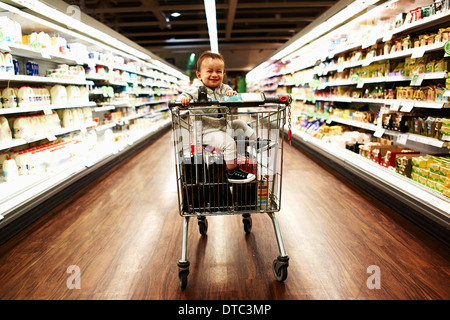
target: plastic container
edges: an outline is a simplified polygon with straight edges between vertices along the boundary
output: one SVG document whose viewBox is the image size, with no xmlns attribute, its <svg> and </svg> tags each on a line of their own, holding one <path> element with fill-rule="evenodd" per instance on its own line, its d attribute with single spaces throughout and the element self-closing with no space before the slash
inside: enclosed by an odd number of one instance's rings
<svg viewBox="0 0 450 320">
<path fill-rule="evenodd" d="M 62 127 L 67 128 L 71 128 L 74 126 L 74 122 L 72 110 L 70 109 L 64 109 L 62 113 Z"/>
<path fill-rule="evenodd" d="M 18 175 L 23 176 L 23 175 L 27 175 L 29 174 L 28 171 L 27 162 L 26 153 L 22 152 L 19 152 L 19 153 L 16 157 L 15 161 L 18 168 Z"/>
<path fill-rule="evenodd" d="M 29 130 L 29 122 L 26 116 L 19 116 L 14 122 L 13 130 L 13 134 L 15 138 L 26 138 Z"/>
<path fill-rule="evenodd" d="M 0 74 L 2 74 L 6 73 L 6 67 L 4 61 L 4 55 L 1 51 L 0 53 Z"/>
<path fill-rule="evenodd" d="M 65 87 L 61 85 L 54 85 L 50 90 L 51 99 L 51 103 L 56 105 L 67 104 L 67 91 Z"/>
<path fill-rule="evenodd" d="M 6 181 L 14 181 L 19 176 L 18 167 L 15 160 L 11 157 L 9 157 L 4 161 L 3 162 L 3 175 Z"/>
<path fill-rule="evenodd" d="M 3 101 L 3 107 L 6 108 L 13 108 L 17 107 L 17 97 L 14 88 L 8 87 L 4 89 L 2 93 Z"/>
<path fill-rule="evenodd" d="M 12 139 L 12 134 L 9 125 L 8 121 L 4 116 L 0 116 L 0 144 L 10 142 Z"/>
<path fill-rule="evenodd" d="M 14 69 L 13 57 L 12 56 L 9 52 L 5 52 L 3 56 L 3 62 L 5 66 L 5 73 L 10 75 L 14 75 L 15 72 Z"/>
</svg>

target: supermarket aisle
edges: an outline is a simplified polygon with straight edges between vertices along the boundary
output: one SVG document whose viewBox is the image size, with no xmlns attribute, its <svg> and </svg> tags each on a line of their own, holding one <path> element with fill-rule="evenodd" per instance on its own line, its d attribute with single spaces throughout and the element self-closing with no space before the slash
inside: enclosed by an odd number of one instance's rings
<svg viewBox="0 0 450 320">
<path fill-rule="evenodd" d="M 294 148 L 286 145 L 283 184 L 282 212 L 278 215 L 287 251 L 290 257 L 289 275 L 285 283 L 277 283 L 272 274 L 271 265 L 278 252 L 270 219 L 265 215 L 253 216 L 253 231 L 248 236 L 244 233 L 240 216 L 209 217 L 208 237 L 201 237 L 194 219 L 190 225 L 188 255 L 191 265 L 187 289 L 183 291 L 179 288 L 177 263 L 181 253 L 182 219 L 178 216 L 171 132 L 117 167 L 108 174 L 76 194 L 13 240 L 0 248 L 0 299 L 450 299 L 450 254 L 448 248 L 338 175 L 329 172 Z M 370 266 L 378 266 L 380 273 L 380 289 L 368 289 L 368 284 Z M 80 272 L 80 289 L 68 289 L 75 283 L 67 271 L 72 265 Z"/>
</svg>

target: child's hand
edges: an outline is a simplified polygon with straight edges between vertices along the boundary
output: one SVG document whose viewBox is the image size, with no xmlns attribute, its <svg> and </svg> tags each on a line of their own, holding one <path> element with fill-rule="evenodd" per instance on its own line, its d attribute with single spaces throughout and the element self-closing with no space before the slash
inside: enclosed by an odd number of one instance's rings
<svg viewBox="0 0 450 320">
<path fill-rule="evenodd" d="M 183 106 L 188 106 L 190 102 L 191 99 L 188 97 L 182 97 L 180 101 Z"/>
<path fill-rule="evenodd" d="M 232 96 L 237 94 L 237 92 L 232 90 L 228 90 L 230 91 L 226 91 L 226 95 L 228 96 Z"/>
</svg>

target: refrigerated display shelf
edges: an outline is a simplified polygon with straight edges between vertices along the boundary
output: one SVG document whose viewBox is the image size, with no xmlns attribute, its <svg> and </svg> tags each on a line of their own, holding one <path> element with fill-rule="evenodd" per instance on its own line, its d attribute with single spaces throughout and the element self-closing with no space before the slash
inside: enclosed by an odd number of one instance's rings
<svg viewBox="0 0 450 320">
<path fill-rule="evenodd" d="M 328 165 L 348 178 L 365 190 L 382 200 L 386 200 L 387 205 L 393 207 L 396 211 L 410 219 L 444 242 L 450 245 L 450 199 L 442 194 L 382 166 L 353 152 L 310 136 L 308 133 L 293 129 L 291 134 L 295 145 L 323 161 Z"/>
<path fill-rule="evenodd" d="M 58 204 L 58 200 L 50 200 L 53 198 L 64 200 L 64 190 L 72 185 L 79 184 L 77 188 L 83 187 L 86 183 L 78 182 L 84 177 L 98 170 L 103 172 L 132 154 L 136 150 L 145 145 L 161 134 L 167 131 L 171 124 L 171 119 L 165 119 L 157 122 L 149 128 L 145 130 L 135 131 L 126 139 L 121 143 L 112 148 L 111 145 L 101 144 L 96 148 L 94 152 L 89 153 L 87 157 L 82 157 L 56 172 L 39 174 L 40 175 L 21 176 L 16 180 L 12 182 L 0 181 L 0 243 L 4 242 L 12 236 L 25 225 L 27 225 L 36 218 L 32 210 L 48 200 L 52 203 L 46 205 L 45 212 L 39 214 L 44 214 L 54 206 Z"/>
</svg>

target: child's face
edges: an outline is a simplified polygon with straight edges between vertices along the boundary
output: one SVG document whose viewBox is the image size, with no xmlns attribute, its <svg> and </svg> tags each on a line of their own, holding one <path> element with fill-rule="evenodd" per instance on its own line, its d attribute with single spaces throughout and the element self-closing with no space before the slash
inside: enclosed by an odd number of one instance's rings
<svg viewBox="0 0 450 320">
<path fill-rule="evenodd" d="M 224 62 L 219 59 L 214 59 L 208 56 L 202 63 L 199 71 L 196 72 L 197 77 L 202 81 L 204 85 L 210 88 L 216 88 L 222 83 L 224 75 Z"/>
</svg>

